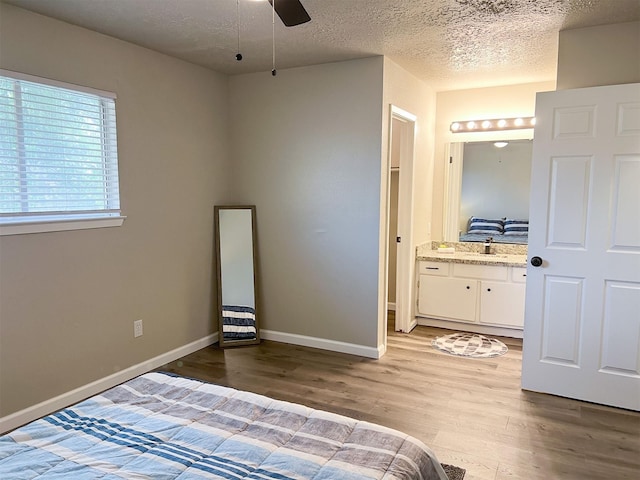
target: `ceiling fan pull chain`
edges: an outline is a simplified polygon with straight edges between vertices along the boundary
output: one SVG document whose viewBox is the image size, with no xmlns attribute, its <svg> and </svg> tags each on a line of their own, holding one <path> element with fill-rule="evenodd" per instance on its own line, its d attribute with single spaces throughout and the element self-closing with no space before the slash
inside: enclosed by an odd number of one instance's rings
<svg viewBox="0 0 640 480">
<path fill-rule="evenodd" d="M 275 1 L 277 0 L 273 0 L 272 3 L 272 72 L 272 76 L 276 76 L 277 73 L 276 68 L 275 61 L 276 63 L 275 56 Z"/>
<path fill-rule="evenodd" d="M 237 50 L 236 59 L 237 61 L 241 61 L 243 57 L 240 51 L 240 0 L 237 0 Z"/>
</svg>

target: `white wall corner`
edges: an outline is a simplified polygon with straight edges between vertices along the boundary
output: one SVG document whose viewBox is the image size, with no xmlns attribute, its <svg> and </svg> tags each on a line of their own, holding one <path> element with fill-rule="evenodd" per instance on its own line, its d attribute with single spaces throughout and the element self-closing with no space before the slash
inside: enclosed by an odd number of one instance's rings
<svg viewBox="0 0 640 480">
<path fill-rule="evenodd" d="M 103 378 L 27 408 L 0 418 L 0 434 L 11 430 L 92 396 L 182 357 L 188 355 L 208 346 L 218 342 L 218 331 L 207 336 L 183 346 L 157 356 L 144 362 L 132 366 Z"/>
</svg>

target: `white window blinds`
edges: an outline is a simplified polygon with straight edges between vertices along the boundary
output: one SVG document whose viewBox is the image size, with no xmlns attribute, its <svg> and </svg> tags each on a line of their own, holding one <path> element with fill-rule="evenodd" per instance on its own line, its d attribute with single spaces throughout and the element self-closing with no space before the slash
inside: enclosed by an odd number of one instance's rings
<svg viewBox="0 0 640 480">
<path fill-rule="evenodd" d="M 0 70 L 0 225 L 5 224 L 39 221 L 87 219 L 120 215 L 115 106 L 115 95 L 103 92 Z"/>
</svg>

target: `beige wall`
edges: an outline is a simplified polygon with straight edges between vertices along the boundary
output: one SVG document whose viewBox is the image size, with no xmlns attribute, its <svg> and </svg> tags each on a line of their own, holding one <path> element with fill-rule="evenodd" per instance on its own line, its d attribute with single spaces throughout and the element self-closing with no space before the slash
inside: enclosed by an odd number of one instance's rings
<svg viewBox="0 0 640 480">
<path fill-rule="evenodd" d="M 557 77 L 557 86 L 558 90 L 587 87 L 640 82 L 640 21 L 575 29 L 561 31 L 559 35 L 559 47 Z"/>
<path fill-rule="evenodd" d="M 383 164 L 387 166 L 390 104 L 414 115 L 416 119 L 414 162 L 412 175 L 413 205 L 409 214 L 412 227 L 411 244 L 411 251 L 415 252 L 415 246 L 430 240 L 432 222 L 431 218 L 433 155 L 436 96 L 435 91 L 424 82 L 408 72 L 391 60 L 385 57 L 384 62 L 384 83 L 382 145 L 383 149 Z M 386 334 L 386 311 L 384 307 L 384 296 L 381 295 L 379 308 L 380 316 L 378 336 L 380 345 Z M 380 206 L 381 219 L 384 219 L 387 209 L 385 194 L 388 182 L 387 170 L 382 168 L 381 197 L 383 202 Z M 380 290 L 384 291 L 384 282 L 386 275 L 386 257 L 381 239 L 380 263 Z M 410 313 L 415 303 L 415 289 L 411 282 L 411 292 Z M 409 266 L 408 277 L 414 278 L 415 261 Z M 385 234 L 384 229 L 381 233 L 381 238 Z"/>
<path fill-rule="evenodd" d="M 431 220 L 430 215 L 423 212 L 430 211 L 432 199 L 432 178 L 434 135 L 436 108 L 436 92 L 424 82 L 405 70 L 390 59 L 385 57 L 384 62 L 384 104 L 383 127 L 383 152 L 385 160 L 388 153 L 389 113 L 389 105 L 394 105 L 412 114 L 417 117 L 416 128 L 414 170 L 414 209 L 412 213 L 413 233 L 413 243 L 418 244 L 428 240 L 430 236 Z"/>
<path fill-rule="evenodd" d="M 433 176 L 433 201 L 432 236 L 433 240 L 441 240 L 443 236 L 443 213 L 445 190 L 445 176 L 448 160 L 445 156 L 445 147 L 448 142 L 477 141 L 500 139 L 520 138 L 527 135 L 531 138 L 534 130 L 518 130 L 510 132 L 487 133 L 454 134 L 450 132 L 449 127 L 453 121 L 491 118 L 525 116 L 533 116 L 535 112 L 535 98 L 537 92 L 555 90 L 555 82 L 539 82 L 535 83 L 507 86 L 441 92 L 437 93 L 437 104 L 435 134 L 435 158 Z"/>
<path fill-rule="evenodd" d="M 283 70 L 274 79 L 268 72 L 235 76 L 230 81 L 230 115 L 232 151 L 234 162 L 235 194 L 238 201 L 256 205 L 260 270 L 261 327 L 268 330 L 344 342 L 369 347 L 377 347 L 376 326 L 377 321 L 382 89 L 382 57 Z"/>
<path fill-rule="evenodd" d="M 122 211 L 128 217 L 123 227 L 0 237 L 0 416 L 20 410 L 211 334 L 216 329 L 211 320 L 213 204 L 229 200 L 225 192 L 229 179 L 227 143 L 227 77 L 139 47 L 0 3 L 0 67 L 116 92 Z M 144 319 L 144 337 L 133 339 L 133 320 Z"/>
</svg>

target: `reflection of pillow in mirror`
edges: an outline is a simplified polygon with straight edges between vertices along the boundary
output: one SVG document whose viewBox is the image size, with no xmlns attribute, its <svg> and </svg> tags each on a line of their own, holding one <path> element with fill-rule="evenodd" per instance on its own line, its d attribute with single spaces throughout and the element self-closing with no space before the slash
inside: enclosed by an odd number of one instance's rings
<svg viewBox="0 0 640 480">
<path fill-rule="evenodd" d="M 504 223 L 504 235 L 528 235 L 528 228 L 529 224 L 528 220 L 524 220 L 506 219 Z"/>
<path fill-rule="evenodd" d="M 502 219 L 486 219 L 475 217 L 471 217 L 469 227 L 468 233 L 491 234 L 503 234 L 504 224 Z"/>
</svg>

